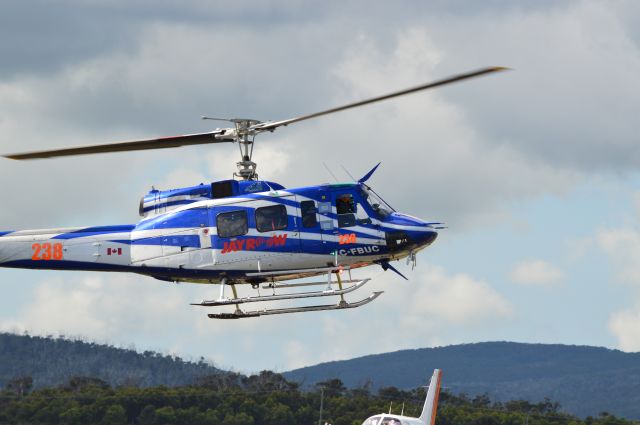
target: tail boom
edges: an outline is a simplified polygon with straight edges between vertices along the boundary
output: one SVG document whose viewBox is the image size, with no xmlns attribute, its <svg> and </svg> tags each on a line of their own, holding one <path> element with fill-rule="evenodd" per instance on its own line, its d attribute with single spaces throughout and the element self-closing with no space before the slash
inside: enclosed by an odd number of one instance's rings
<svg viewBox="0 0 640 425">
<path fill-rule="evenodd" d="M 123 225 L 121 226 L 102 226 L 98 227 L 28 230 L 5 232 L 0 232 L 0 267 L 36 269 L 69 270 L 95 270 L 116 271 L 121 267 L 130 266 L 130 235 L 134 225 Z"/>
</svg>

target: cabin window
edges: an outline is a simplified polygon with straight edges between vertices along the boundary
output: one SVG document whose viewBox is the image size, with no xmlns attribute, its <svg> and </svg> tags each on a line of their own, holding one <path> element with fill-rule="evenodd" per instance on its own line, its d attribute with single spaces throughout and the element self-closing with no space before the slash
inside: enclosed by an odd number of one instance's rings
<svg viewBox="0 0 640 425">
<path fill-rule="evenodd" d="M 356 225 L 356 216 L 355 218 L 356 206 L 352 194 L 345 194 L 339 195 L 336 199 L 336 209 L 339 227 L 351 227 Z"/>
<path fill-rule="evenodd" d="M 212 192 L 212 199 L 218 199 L 233 196 L 233 181 L 223 181 L 221 182 L 216 182 L 211 184 Z"/>
<path fill-rule="evenodd" d="M 288 226 L 288 218 L 286 208 L 284 205 L 274 205 L 272 206 L 258 208 L 255 210 L 256 228 L 259 232 L 266 232 L 286 229 Z"/>
<path fill-rule="evenodd" d="M 320 225 L 321 229 L 325 231 L 329 231 L 334 229 L 334 225 L 332 220 L 322 220 L 320 223 Z"/>
<path fill-rule="evenodd" d="M 318 205 L 318 212 L 321 214 L 327 214 L 331 213 L 331 203 L 329 202 L 319 202 Z"/>
<path fill-rule="evenodd" d="M 301 201 L 300 205 L 302 217 L 302 223 L 304 228 L 309 228 L 316 227 L 318 223 L 317 222 L 316 209 L 314 201 L 310 200 L 311 201 Z"/>
<path fill-rule="evenodd" d="M 223 237 L 233 237 L 247 234 L 248 228 L 247 211 L 241 210 L 239 211 L 235 211 L 217 214 L 216 221 L 218 236 Z"/>
</svg>

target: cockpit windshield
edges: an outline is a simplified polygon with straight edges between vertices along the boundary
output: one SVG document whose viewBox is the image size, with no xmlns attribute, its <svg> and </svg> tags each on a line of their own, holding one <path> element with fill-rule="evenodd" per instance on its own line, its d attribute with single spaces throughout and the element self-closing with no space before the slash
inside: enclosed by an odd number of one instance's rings
<svg viewBox="0 0 640 425">
<path fill-rule="evenodd" d="M 379 416 L 374 416 L 367 419 L 363 424 L 364 425 L 403 425 L 403 424 L 399 419 L 391 417 L 385 417 L 378 415 Z"/>
<path fill-rule="evenodd" d="M 389 216 L 394 209 L 370 188 L 364 185 L 363 184 L 362 191 L 363 198 L 368 205 L 383 219 Z"/>
<path fill-rule="evenodd" d="M 380 423 L 382 418 L 379 416 L 374 416 L 369 418 L 361 425 L 380 425 Z"/>
</svg>

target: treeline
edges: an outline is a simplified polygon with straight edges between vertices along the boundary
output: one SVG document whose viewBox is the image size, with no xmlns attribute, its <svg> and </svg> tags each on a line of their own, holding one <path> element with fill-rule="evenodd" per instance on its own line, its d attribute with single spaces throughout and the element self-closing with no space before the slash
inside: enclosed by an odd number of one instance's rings
<svg viewBox="0 0 640 425">
<path fill-rule="evenodd" d="M 57 387 L 33 390 L 33 381 L 27 376 L 12 380 L 0 394 L 0 424 L 96 424 L 105 425 L 128 424 L 151 425 L 185 424 L 248 425 L 314 425 L 319 421 L 321 398 L 323 407 L 322 421 L 337 425 L 360 425 L 369 416 L 383 412 L 419 416 L 425 396 L 424 387 L 406 392 L 390 386 L 372 393 L 370 383 L 349 391 L 340 380 L 335 379 L 319 383 L 312 390 L 302 391 L 298 384 L 286 381 L 280 374 L 265 371 L 253 376 L 223 373 L 204 376 L 191 385 L 169 388 L 164 386 L 145 388 L 130 386 L 113 387 L 98 378 L 76 377 Z M 546 399 L 537 404 L 519 400 L 502 403 L 493 402 L 485 395 L 471 398 L 442 392 L 436 425 L 632 425 L 631 421 L 625 420 L 603 412 L 597 417 L 589 417 L 584 420 L 561 412 L 559 404 Z"/>
<path fill-rule="evenodd" d="M 18 376 L 32 376 L 34 388 L 57 386 L 64 383 L 72 376 L 90 376 L 99 378 L 115 386 L 136 386 L 140 387 L 164 385 L 168 386 L 189 385 L 197 378 L 215 373 L 220 371 L 202 358 L 195 362 L 185 361 L 176 356 L 165 355 L 150 351 L 139 353 L 132 349 L 125 349 L 103 344 L 69 339 L 62 336 L 55 338 L 51 336 L 46 337 L 0 333 L 0 388 L 4 388 L 10 380 Z"/>
</svg>

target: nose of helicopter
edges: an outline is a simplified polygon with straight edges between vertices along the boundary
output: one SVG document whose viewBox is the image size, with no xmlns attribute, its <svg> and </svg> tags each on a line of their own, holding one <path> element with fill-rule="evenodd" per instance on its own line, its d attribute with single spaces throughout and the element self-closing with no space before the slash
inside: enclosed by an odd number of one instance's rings
<svg viewBox="0 0 640 425">
<path fill-rule="evenodd" d="M 414 239 L 418 246 L 422 247 L 426 247 L 432 244 L 436 239 L 438 235 L 437 231 L 433 230 L 434 229 L 429 229 L 417 235 Z"/>
<path fill-rule="evenodd" d="M 432 223 L 429 223 L 414 217 L 398 213 L 392 213 L 387 222 L 393 226 L 395 230 L 387 232 L 387 245 L 393 250 L 400 250 L 407 247 L 420 248 L 424 248 L 432 244 L 436 239 L 438 235 L 437 231 L 432 227 Z"/>
</svg>

